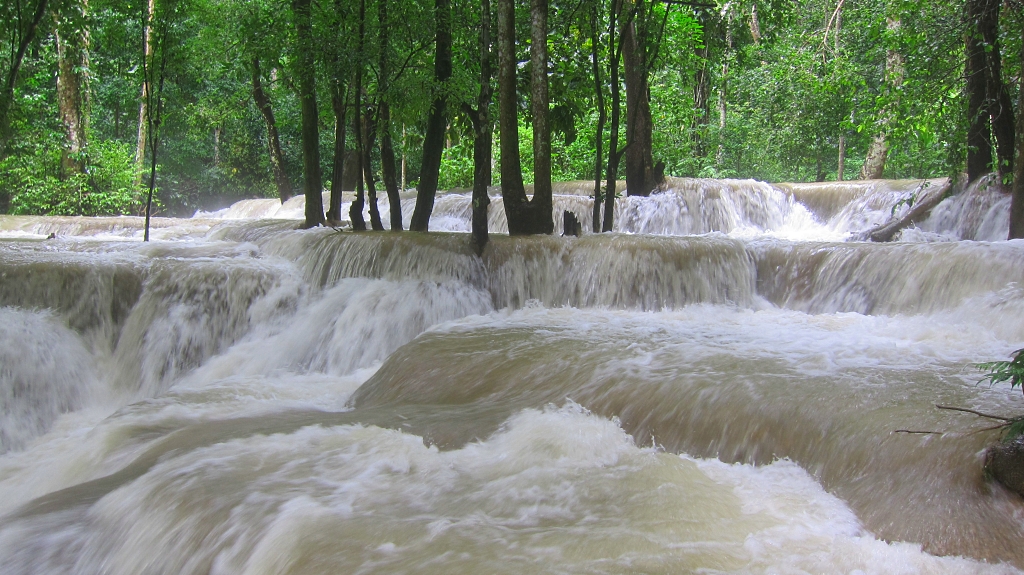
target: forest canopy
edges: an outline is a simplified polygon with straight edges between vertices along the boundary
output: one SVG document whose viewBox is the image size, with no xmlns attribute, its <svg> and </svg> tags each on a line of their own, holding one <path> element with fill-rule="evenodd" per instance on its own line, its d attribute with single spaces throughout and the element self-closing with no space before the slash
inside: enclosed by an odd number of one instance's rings
<svg viewBox="0 0 1024 575">
<path fill-rule="evenodd" d="M 244 197 L 288 197 L 313 190 L 421 190 L 473 187 L 477 153 L 491 156 L 482 182 L 499 184 L 502 153 L 518 149 L 523 181 L 627 179 L 629 193 L 647 192 L 659 176 L 754 178 L 769 181 L 815 181 L 866 178 L 921 178 L 971 172 L 973 165 L 1012 178 L 1014 110 L 1020 91 L 1022 14 L 1019 2 L 902 0 L 532 0 L 21 0 L 9 0 L 0 9 L 4 92 L 0 94 L 0 214 L 140 214 L 144 208 L 151 148 L 158 144 L 155 208 L 163 213 L 187 215 Z M 326 220 L 342 218 L 332 201 Z M 547 17 L 538 33 L 537 14 Z"/>
</svg>

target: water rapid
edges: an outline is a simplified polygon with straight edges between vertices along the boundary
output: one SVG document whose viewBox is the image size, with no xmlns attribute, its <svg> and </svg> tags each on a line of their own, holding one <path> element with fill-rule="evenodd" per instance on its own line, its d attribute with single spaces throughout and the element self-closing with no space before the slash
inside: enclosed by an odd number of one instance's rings
<svg viewBox="0 0 1024 575">
<path fill-rule="evenodd" d="M 438 197 L 430 234 L 297 230 L 302 201 L 249 200 L 189 219 L 156 219 L 155 242 L 143 244 L 139 218 L 0 217 L 0 571 L 13 574 L 264 573 L 1019 573 L 1024 567 L 1024 501 L 981 475 L 983 449 L 999 438 L 983 419 L 936 409 L 936 403 L 1013 416 L 1024 410 L 1020 390 L 982 384 L 972 362 L 1006 358 L 1024 339 L 1024 242 L 1006 240 L 1005 197 L 983 184 L 950 196 L 886 245 L 856 241 L 861 232 L 903 216 L 932 181 L 777 184 L 731 180 L 670 180 L 655 196 L 616 200 L 617 234 L 507 238 L 500 198 L 493 198 L 491 243 L 480 257 L 468 244 L 469 196 L 457 192 Z M 554 212 L 573 210 L 590 232 L 587 183 L 558 186 Z"/>
</svg>

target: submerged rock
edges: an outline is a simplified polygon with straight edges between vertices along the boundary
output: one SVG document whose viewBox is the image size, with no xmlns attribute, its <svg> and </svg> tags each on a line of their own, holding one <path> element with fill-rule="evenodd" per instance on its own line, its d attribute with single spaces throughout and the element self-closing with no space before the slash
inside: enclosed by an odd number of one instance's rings
<svg viewBox="0 0 1024 575">
<path fill-rule="evenodd" d="M 987 449 L 984 468 L 987 475 L 991 477 L 1010 490 L 1024 497 L 1024 438 L 1017 438 L 1012 441 L 999 444 Z"/>
</svg>

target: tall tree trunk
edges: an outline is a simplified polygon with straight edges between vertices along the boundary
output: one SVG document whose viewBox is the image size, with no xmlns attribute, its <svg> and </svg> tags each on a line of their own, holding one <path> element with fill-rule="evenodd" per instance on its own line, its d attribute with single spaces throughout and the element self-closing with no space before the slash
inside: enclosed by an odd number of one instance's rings
<svg viewBox="0 0 1024 575">
<path fill-rule="evenodd" d="M 48 0 L 38 0 L 31 18 L 28 22 L 18 22 L 20 37 L 20 41 L 15 48 L 0 96 L 0 159 L 6 157 L 7 144 L 10 138 L 10 111 L 13 104 L 15 90 L 21 65 L 28 47 L 34 40 L 39 26 L 47 12 Z"/>
<path fill-rule="evenodd" d="M 492 176 L 491 169 L 492 126 L 490 107 L 493 90 L 491 84 L 492 75 L 490 30 L 491 12 L 489 0 L 481 0 L 480 57 L 481 77 L 476 109 L 467 110 L 472 120 L 474 128 L 474 175 L 472 199 L 472 242 L 477 255 L 481 254 L 489 239 L 488 232 L 488 207 L 490 203 L 488 191 Z"/>
<path fill-rule="evenodd" d="M 403 227 L 401 202 L 395 164 L 395 157 L 391 133 L 391 126 L 389 82 L 389 59 L 388 55 L 390 23 L 388 17 L 388 0 L 378 0 L 379 58 L 378 66 L 379 72 L 379 90 L 378 88 L 381 171 L 389 203 L 390 225 L 392 231 L 401 231 Z"/>
<path fill-rule="evenodd" d="M 608 162 L 606 176 L 605 201 L 602 232 L 613 232 L 615 199 L 619 162 L 623 151 L 618 148 L 619 140 L 619 129 L 621 113 L 621 90 L 619 78 L 619 67 L 622 50 L 621 40 L 616 41 L 616 31 L 624 0 L 612 0 L 610 7 L 609 26 L 609 71 L 611 90 L 611 115 Z"/>
<path fill-rule="evenodd" d="M 1010 222 L 1009 239 L 1024 238 L 1024 73 L 1020 73 L 1019 77 L 1018 98 L 1016 120 L 1016 145 L 1017 155 L 1014 167 L 1014 177 L 1010 213 Z M 1024 71 L 1024 30 L 1022 30 L 1020 60 L 1021 66 L 1020 70 Z"/>
<path fill-rule="evenodd" d="M 889 146 L 887 138 L 888 125 L 892 120 L 898 100 L 894 99 L 887 104 L 881 113 L 880 129 L 872 141 L 860 173 L 860 179 L 879 179 L 883 177 Z M 898 51 L 892 48 L 887 50 L 885 76 L 886 89 L 893 95 L 897 93 L 904 80 L 904 56 Z M 901 27 L 901 19 L 894 17 L 887 17 L 887 29 L 893 35 L 898 34 Z"/>
<path fill-rule="evenodd" d="M 377 199 L 375 180 L 372 165 L 372 152 L 375 136 L 375 128 L 372 116 L 372 111 L 368 105 L 364 110 L 362 120 L 363 124 L 362 135 L 363 141 L 361 146 L 362 156 L 362 174 L 365 181 L 371 225 L 371 229 L 375 231 L 384 231 L 380 216 Z"/>
<path fill-rule="evenodd" d="M 599 111 L 598 121 L 595 138 L 595 161 L 593 207 L 592 212 L 592 229 L 594 233 L 599 233 L 601 224 L 601 207 L 603 197 L 601 191 L 603 159 L 603 132 L 607 119 L 607 112 L 605 108 L 603 86 L 601 81 L 599 57 L 599 40 L 598 19 L 601 3 L 594 2 L 591 14 L 591 19 L 592 72 L 594 79 L 596 104 Z"/>
<path fill-rule="evenodd" d="M 986 8 L 993 0 L 967 0 L 965 7 L 965 16 L 967 29 L 965 43 L 966 62 L 965 67 L 968 108 L 967 151 L 966 165 L 969 183 L 990 172 L 992 161 L 990 126 L 990 113 L 988 108 L 987 87 L 987 60 L 984 43 L 980 29 L 986 14 L 992 11 Z"/>
<path fill-rule="evenodd" d="M 548 0 L 531 0 L 531 104 L 533 135 L 534 173 L 534 192 L 531 203 L 536 205 L 535 212 L 539 233 L 549 233 L 553 232 L 552 207 L 551 158 L 549 115 L 547 31 Z M 545 209 L 550 230 L 541 231 L 544 227 L 543 216 Z"/>
<path fill-rule="evenodd" d="M 356 159 L 353 163 L 354 170 L 356 177 L 355 187 L 356 195 L 350 207 L 349 214 L 354 231 L 366 231 L 366 225 L 363 216 L 363 209 L 365 205 L 363 167 L 364 156 L 362 150 L 364 144 L 363 129 L 360 110 L 362 109 L 362 66 L 358 64 L 355 86 L 355 101 L 354 108 L 356 112 L 353 121 L 353 130 L 356 149 L 354 155 Z"/>
<path fill-rule="evenodd" d="M 414 231 L 427 231 L 437 189 L 446 124 L 446 97 L 443 90 L 439 90 L 432 104 L 423 145 L 423 154 L 416 202 L 410 228 Z M 449 0 L 435 0 L 435 19 L 436 25 L 434 70 L 436 83 L 443 86 L 452 76 L 452 55 L 451 10 Z"/>
<path fill-rule="evenodd" d="M 66 135 L 66 146 L 62 149 L 61 174 L 63 178 L 85 173 L 85 161 L 83 154 L 87 145 L 89 89 L 88 80 L 88 67 L 89 33 L 87 25 L 87 4 L 85 0 L 66 3 L 61 13 L 55 13 L 56 25 L 54 34 L 58 61 L 57 92 L 58 111 Z"/>
<path fill-rule="evenodd" d="M 340 42 L 347 32 L 343 27 L 343 21 L 348 12 L 346 0 L 334 0 L 334 10 L 332 16 L 332 21 L 334 36 L 330 41 L 328 50 L 331 70 L 330 79 L 331 104 L 335 119 L 333 156 L 332 160 L 329 204 L 326 216 L 327 225 L 337 226 L 342 219 L 341 209 L 345 179 L 347 120 L 347 102 L 348 88 L 344 80 L 347 74 L 347 66 L 343 65 L 340 49 Z"/>
<path fill-rule="evenodd" d="M 727 106 L 729 71 L 729 64 L 732 57 L 733 49 L 732 26 L 732 13 L 730 8 L 724 23 L 726 44 L 723 57 L 718 106 L 719 116 L 719 139 L 716 155 L 716 166 L 721 167 L 724 157 L 724 142 L 727 117 Z"/>
<path fill-rule="evenodd" d="M 299 82 L 299 93 L 301 105 L 301 130 L 305 208 L 305 227 L 309 228 L 321 225 L 325 223 L 322 195 L 322 184 L 320 168 L 318 111 L 316 99 L 314 49 L 311 14 L 311 0 L 291 0 L 296 24 L 296 34 L 297 74 Z"/>
<path fill-rule="evenodd" d="M 283 154 L 280 145 L 280 140 L 275 118 L 270 100 L 263 87 L 259 58 L 254 56 L 251 61 L 252 87 L 254 101 L 263 118 L 267 128 L 267 136 L 270 162 L 275 185 L 282 204 L 293 196 L 291 185 L 285 173 L 284 168 Z"/>
<path fill-rule="evenodd" d="M 989 0 L 983 7 L 984 13 L 979 20 L 979 27 L 985 47 L 984 54 L 986 61 L 986 94 L 994 139 L 996 144 L 996 169 L 1002 182 L 1004 177 L 1013 173 L 1014 137 L 1015 128 L 1012 102 L 1002 78 L 1001 53 L 999 41 L 999 12 L 1002 3 L 997 0 Z"/>
<path fill-rule="evenodd" d="M 332 106 L 335 117 L 335 135 L 332 168 L 332 174 L 329 207 L 326 218 L 328 224 L 335 225 L 341 220 L 341 207 L 345 178 L 347 119 L 347 99 L 348 87 L 341 88 L 341 79 L 336 75 L 341 73 L 336 66 L 334 80 L 332 88 Z"/>
<path fill-rule="evenodd" d="M 707 153 L 706 143 L 707 133 L 707 128 L 710 123 L 710 108 L 709 104 L 710 84 L 708 69 L 709 63 L 709 51 L 707 43 L 711 40 L 707 38 L 696 50 L 696 55 L 698 59 L 697 65 L 694 75 L 694 81 L 693 94 L 694 108 L 697 112 L 694 120 L 692 140 L 694 144 L 694 153 L 696 157 L 701 158 L 706 157 Z"/>
<path fill-rule="evenodd" d="M 365 231 L 366 227 L 362 212 L 364 205 L 362 166 L 363 156 L 361 151 L 363 143 L 361 120 L 362 100 L 362 79 L 364 62 L 366 13 L 365 8 L 366 0 L 360 0 L 358 25 L 357 46 L 355 57 L 356 62 L 354 94 L 355 104 L 354 108 L 356 112 L 353 122 L 353 128 L 356 145 L 356 159 L 354 167 L 357 176 L 355 184 L 356 196 L 350 207 L 349 213 L 354 231 Z"/>
<path fill-rule="evenodd" d="M 838 152 L 837 181 L 844 181 L 846 153 L 846 143 L 845 132 L 840 124 L 840 131 L 838 145 Z M 843 0 L 840 0 L 835 13 L 834 50 L 838 56 L 840 48 L 840 33 L 842 25 L 842 12 Z M 853 119 L 851 110 L 851 124 Z"/>
<path fill-rule="evenodd" d="M 136 168 L 136 188 L 141 184 L 146 152 L 148 120 L 149 114 L 148 103 L 150 99 L 148 83 L 143 81 L 139 106 L 139 114 L 135 160 Z M 147 0 L 144 15 L 143 46 L 143 60 L 152 61 L 153 51 L 153 21 L 155 9 L 155 0 Z"/>
<path fill-rule="evenodd" d="M 513 0 L 498 0 L 497 8 L 498 80 L 498 99 L 500 154 L 500 186 L 510 235 L 526 234 L 529 228 L 525 220 L 529 212 L 529 201 L 525 192 L 519 150 L 516 77 L 517 61 L 515 50 L 515 17 Z"/>
<path fill-rule="evenodd" d="M 646 18 L 644 0 L 637 0 L 636 5 L 637 15 L 625 24 L 620 41 L 622 45 L 626 84 L 627 144 L 625 156 L 626 164 L 626 182 L 627 194 L 631 196 L 648 196 L 654 188 L 654 181 L 652 152 L 653 130 L 650 106 L 650 92 L 648 82 L 646 34 L 638 30 L 638 22 L 643 22 Z"/>
</svg>

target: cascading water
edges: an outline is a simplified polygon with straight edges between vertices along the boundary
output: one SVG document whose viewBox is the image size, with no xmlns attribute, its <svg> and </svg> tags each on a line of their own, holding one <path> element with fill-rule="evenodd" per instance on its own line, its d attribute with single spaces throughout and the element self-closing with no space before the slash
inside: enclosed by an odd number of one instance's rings
<svg viewBox="0 0 1024 575">
<path fill-rule="evenodd" d="M 1005 358 L 1024 338 L 1024 242 L 998 240 L 1002 197 L 981 185 L 949 199 L 888 245 L 843 240 L 906 213 L 925 183 L 911 182 L 770 185 L 751 181 L 671 180 L 652 198 L 619 198 L 615 208 L 620 234 L 506 238 L 500 198 L 491 198 L 492 243 L 476 257 L 463 233 L 397 234 L 295 229 L 303 201 L 247 200 L 225 210 L 182 220 L 156 219 L 159 242 L 140 243 L 138 218 L 0 218 L 0 346 L 0 564 L 4 573 L 520 573 L 528 570 L 555 573 L 1017 573 L 1024 565 L 1024 501 L 981 476 L 981 454 L 998 436 L 973 416 L 936 410 L 939 403 L 1012 416 L 1024 408 L 1019 390 L 981 385 L 971 362 Z M 456 193 L 438 198 L 431 229 L 469 230 L 469 195 Z M 568 184 L 556 188 L 555 213 L 572 209 L 589 231 L 588 186 Z"/>
</svg>

